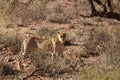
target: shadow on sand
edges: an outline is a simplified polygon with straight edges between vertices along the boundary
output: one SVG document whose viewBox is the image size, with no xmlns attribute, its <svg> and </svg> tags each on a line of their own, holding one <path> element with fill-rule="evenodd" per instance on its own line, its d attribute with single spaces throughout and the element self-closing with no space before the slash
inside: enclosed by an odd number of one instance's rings
<svg viewBox="0 0 120 80">
<path fill-rule="evenodd" d="M 98 16 L 111 19 L 115 19 L 119 21 L 120 21 L 120 14 L 115 12 L 109 12 L 107 13 L 98 13 L 93 15 L 93 14 L 89 16 L 80 15 L 80 16 L 85 18 L 89 18 L 93 17 Z"/>
</svg>

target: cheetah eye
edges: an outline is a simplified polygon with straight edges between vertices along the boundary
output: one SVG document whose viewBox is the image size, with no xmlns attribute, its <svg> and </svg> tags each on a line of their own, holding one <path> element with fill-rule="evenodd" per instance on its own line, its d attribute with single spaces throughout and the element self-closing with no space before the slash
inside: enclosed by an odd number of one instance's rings
<svg viewBox="0 0 120 80">
<path fill-rule="evenodd" d="M 56 32 L 59 34 L 60 34 L 60 32 Z"/>
</svg>

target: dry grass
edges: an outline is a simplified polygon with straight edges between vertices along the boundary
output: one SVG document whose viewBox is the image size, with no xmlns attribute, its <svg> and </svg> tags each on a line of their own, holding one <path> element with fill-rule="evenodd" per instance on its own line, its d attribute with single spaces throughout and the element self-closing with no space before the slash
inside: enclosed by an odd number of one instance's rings
<svg viewBox="0 0 120 80">
<path fill-rule="evenodd" d="M 53 61 L 51 57 L 52 52 L 49 52 L 45 50 L 37 50 L 39 51 L 35 51 L 34 54 L 33 56 L 32 54 L 32 59 L 36 67 L 36 69 L 41 69 L 42 70 L 42 74 L 40 70 L 39 76 L 40 75 L 47 76 L 54 76 L 59 74 L 63 74 L 76 71 L 75 65 L 79 64 L 78 61 L 75 61 L 71 59 L 71 57 L 66 56 L 62 54 L 59 54 L 59 56 L 55 55 L 54 54 L 54 58 Z"/>
<path fill-rule="evenodd" d="M 119 32 L 120 28 L 118 27 L 107 27 L 109 28 L 105 27 L 101 27 L 99 28 L 95 28 L 91 29 L 91 33 L 90 31 L 89 37 L 86 43 L 86 51 L 87 51 L 86 53 L 93 56 L 96 55 L 100 55 L 101 57 L 101 61 L 104 68 L 115 67 L 120 67 L 119 59 L 120 59 L 118 56 L 119 56 L 120 50 L 119 51 L 120 44 L 119 46 L 120 42 L 120 35 L 119 37 L 120 33 Z"/>
<path fill-rule="evenodd" d="M 16 23 L 22 25 L 26 25 L 30 24 L 31 21 L 43 20 L 45 19 L 44 12 L 47 1 L 41 0 L 40 1 L 36 0 L 33 1 L 29 3 L 30 0 L 27 0 L 29 1 L 23 4 L 22 2 L 24 2 L 23 0 L 21 1 L 12 0 L 10 1 L 4 1 L 0 0 L 0 18 L 1 20 L 0 21 L 3 23 L 0 23 L 0 26 L 4 26 L 3 27 L 7 25 L 6 23 L 8 23 L 8 22 L 13 24 L 13 21 L 16 25 Z"/>
<path fill-rule="evenodd" d="M 50 39 L 56 35 L 57 31 L 57 30 L 49 28 L 43 28 L 39 30 L 37 34 L 39 34 L 37 35 L 46 39 Z"/>
<path fill-rule="evenodd" d="M 3 76 L 13 75 L 17 75 L 17 70 L 14 70 L 13 67 L 9 62 L 9 56 L 8 58 L 5 54 L 1 54 L 0 57 L 0 75 Z"/>
<path fill-rule="evenodd" d="M 74 18 L 76 16 L 75 12 L 75 8 L 73 6 L 71 7 L 72 6 L 68 7 L 67 7 L 66 3 L 67 5 L 66 1 L 59 1 L 57 0 L 53 2 L 48 2 L 48 3 L 45 10 L 45 15 L 48 20 L 52 22 L 59 23 L 69 23 L 71 18 Z M 67 9 L 69 9 L 70 7 L 71 11 L 67 11 Z"/>
<path fill-rule="evenodd" d="M 104 43 L 104 47 L 102 51 L 101 49 L 101 53 L 104 54 L 106 54 L 105 58 L 106 57 L 107 57 L 106 61 L 105 61 L 108 66 L 108 68 L 119 68 L 120 67 L 120 63 L 119 62 L 120 58 L 118 57 L 120 52 L 119 48 L 120 46 L 120 30 L 119 32 L 120 28 L 120 27 L 111 27 L 109 30 L 109 34 L 111 38 L 110 39 L 108 42 Z M 101 60 L 105 60 L 104 56 L 103 58 L 102 56 Z"/>
<path fill-rule="evenodd" d="M 113 69 L 115 70 L 108 71 L 110 70 L 106 71 L 105 71 L 96 64 L 97 65 L 92 65 L 91 67 L 84 69 L 80 72 L 78 74 L 77 73 L 75 77 L 77 78 L 74 80 L 119 80 L 120 76 L 119 69 L 117 70 Z"/>
<path fill-rule="evenodd" d="M 23 0 L 9 0 L 11 1 L 4 0 L 0 0 L 0 27 L 3 27 L 8 25 L 9 24 L 13 26 L 12 28 L 9 28 L 9 32 L 14 26 L 15 28 L 14 23 L 19 25 L 19 19 L 20 21 L 20 25 L 23 24 L 27 25 L 35 21 L 39 21 L 40 22 L 40 24 L 36 22 L 34 23 L 41 26 L 37 26 L 39 27 L 46 26 L 44 27 L 48 26 L 47 28 L 39 30 L 37 35 L 44 37 L 45 39 L 49 39 L 54 36 L 54 35 L 59 28 L 55 24 L 65 26 L 67 25 L 69 27 L 69 22 L 73 23 L 73 27 L 75 26 L 75 28 L 65 28 L 64 30 L 70 32 L 68 36 L 67 37 L 67 44 L 69 43 L 73 43 L 76 41 L 85 43 L 85 45 L 68 45 L 66 46 L 67 50 L 69 48 L 71 52 L 70 52 L 66 50 L 64 54 L 62 53 L 58 55 L 60 56 L 54 55 L 54 60 L 52 61 L 51 57 L 52 51 L 48 51 L 45 46 L 43 49 L 37 50 L 34 53 L 30 54 L 30 59 L 32 59 L 35 67 L 37 68 L 35 69 L 41 69 L 38 73 L 41 77 L 41 75 L 46 76 L 51 76 L 63 74 L 64 78 L 66 73 L 71 73 L 77 70 L 79 70 L 78 75 L 75 79 L 78 80 L 119 80 L 120 78 L 119 70 L 120 66 L 119 58 L 120 54 L 120 49 L 119 51 L 120 45 L 120 31 L 119 22 L 116 20 L 107 19 L 98 17 L 91 18 L 87 18 L 79 17 L 80 14 L 87 15 L 91 12 L 87 1 L 79 0 L 80 1 L 72 0 L 34 0 L 29 4 L 18 2 L 21 1 L 25 1 Z M 10 33 L 6 31 L 4 34 L 2 31 L 4 29 L 1 29 L 0 34 L 0 51 L 3 51 L 4 47 L 6 49 L 11 48 L 9 49 L 13 52 L 19 52 L 21 42 L 16 33 Z M 6 63 L 0 62 L 0 74 L 3 75 L 12 75 L 10 74 L 16 75 L 14 71 L 10 71 L 12 70 L 11 65 L 10 65 Z M 115 12 L 120 12 L 120 8 L 118 5 L 117 7 L 118 0 L 114 0 L 112 4 L 113 4 L 113 8 Z M 88 59 L 91 58 L 96 58 L 96 56 L 100 58 L 94 62 L 96 63 L 92 63 L 93 62 Z M 54 25 L 56 28 L 56 30 L 49 28 L 48 30 L 49 24 L 50 22 L 50 26 Z M 43 23 L 42 23 L 42 21 L 46 19 L 47 25 Z M 4 57 L 0 57 L 0 61 L 4 61 L 3 60 Z M 80 66 L 80 70 L 76 68 L 78 64 Z M 86 65 L 84 62 L 85 62 L 84 60 L 88 61 Z M 85 53 L 86 53 L 85 56 L 80 55 Z M 36 27 L 36 25 L 31 25 Z M 88 57 L 84 58 L 82 58 L 86 56 Z M 88 26 L 89 30 L 87 31 Z M 33 27 L 29 26 L 32 28 L 35 28 Z M 96 4 L 95 5 L 97 8 Z M 11 23 L 14 22 L 13 24 Z M 80 29 L 78 28 L 81 27 Z"/>
<path fill-rule="evenodd" d="M 0 43 L 1 47 L 0 48 L 2 50 L 10 48 L 8 49 L 14 52 L 18 52 L 20 49 L 20 47 L 21 41 L 15 33 L 3 33 L 1 30 L 0 37 Z"/>
</svg>

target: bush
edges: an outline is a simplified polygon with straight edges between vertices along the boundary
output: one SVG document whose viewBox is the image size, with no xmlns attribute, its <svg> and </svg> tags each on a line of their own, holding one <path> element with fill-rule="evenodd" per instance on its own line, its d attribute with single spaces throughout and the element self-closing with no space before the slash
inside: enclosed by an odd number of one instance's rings
<svg viewBox="0 0 120 80">
<path fill-rule="evenodd" d="M 105 48 L 104 46 L 105 49 L 101 51 L 101 53 L 106 54 L 107 59 L 106 60 L 106 65 L 108 65 L 108 68 L 119 68 L 120 66 L 120 61 L 119 63 L 120 57 L 119 58 L 120 54 L 119 55 L 120 51 L 120 48 L 119 50 L 120 44 L 120 30 L 119 32 L 120 28 L 120 27 L 113 27 L 111 28 L 110 29 L 109 34 L 111 37 L 111 39 L 106 43 L 105 44 Z"/>
<path fill-rule="evenodd" d="M 14 51 L 12 52 L 16 52 L 20 51 L 20 47 L 21 41 L 15 34 L 15 33 L 10 34 L 12 33 L 0 33 L 0 44 L 4 46 L 2 46 L 0 47 L 1 51 L 3 48 L 10 48 L 10 50 Z"/>
<path fill-rule="evenodd" d="M 17 71 L 13 69 L 12 65 L 8 63 L 9 58 L 2 54 L 0 56 L 0 75 L 2 76 L 15 75 L 17 74 Z"/>
<path fill-rule="evenodd" d="M 25 26 L 29 24 L 30 24 L 31 20 L 32 21 L 42 20 L 45 19 L 44 12 L 46 4 L 48 1 L 49 0 L 38 0 L 40 1 L 36 0 L 32 1 L 34 0 L 26 0 L 28 1 L 24 3 L 24 0 L 9 0 L 11 1 L 3 0 L 5 1 L 1 0 L 0 1 L 0 17 L 2 24 L 1 22 L 0 26 L 6 26 L 6 23 L 9 23 L 7 22 L 11 23 L 15 22 L 16 23 L 21 24 Z"/>
<path fill-rule="evenodd" d="M 106 43 L 111 39 L 109 34 L 107 32 L 106 33 L 104 29 L 100 29 L 99 27 L 99 29 L 95 28 L 92 28 L 89 34 L 88 33 L 89 36 L 87 41 L 86 42 L 85 47 L 86 45 L 87 54 L 96 55 L 96 54 L 100 54 L 100 49 L 104 49 L 105 45 L 104 44 Z"/>
<path fill-rule="evenodd" d="M 46 6 L 46 9 L 45 9 L 45 15 L 48 20 L 52 22 L 55 22 L 55 23 L 69 23 L 70 22 L 69 19 L 74 18 L 75 17 L 75 9 L 73 8 L 71 10 L 64 10 L 66 8 L 67 9 L 67 7 L 65 7 L 65 8 L 63 7 L 63 4 L 65 4 L 65 1 L 58 1 L 58 0 L 54 2 L 48 2 L 47 6 Z M 63 8 L 64 8 L 64 9 Z"/>
<path fill-rule="evenodd" d="M 18 17 L 21 17 L 23 23 L 25 23 L 26 21 L 26 23 L 30 21 L 44 20 L 45 18 L 44 13 L 45 7 L 48 1 L 46 0 L 41 0 L 37 1 L 39 0 L 35 0 L 30 3 L 32 4 L 28 4 L 30 5 L 26 7 L 25 6 L 24 4 L 23 8 L 24 6 L 26 8 L 21 9 L 21 12 L 20 10 L 18 14 L 21 15 Z M 20 7 L 18 8 L 22 8 L 22 7 L 23 6 L 18 6 Z M 20 4 L 19 2 L 18 4 Z M 32 15 L 32 16 L 31 17 L 31 15 Z"/>
<path fill-rule="evenodd" d="M 120 30 L 119 32 L 120 28 L 118 27 L 110 27 L 106 28 L 108 27 L 104 28 L 102 27 L 100 28 L 92 28 L 89 34 L 89 36 L 87 40 L 85 45 L 86 47 L 86 52 L 88 55 L 92 55 L 93 56 L 97 54 L 98 55 L 100 55 L 100 59 L 101 57 L 100 62 L 103 66 L 104 65 L 103 67 L 107 69 L 109 68 L 120 67 L 120 62 L 119 64 L 120 57 L 119 59 L 120 48 L 119 50 L 120 44 L 120 38 L 119 34 L 120 36 Z"/>
<path fill-rule="evenodd" d="M 32 61 L 33 59 L 34 64 L 36 67 L 36 69 L 40 69 L 41 71 L 38 73 L 41 75 L 51 76 L 59 74 L 63 74 L 71 71 L 73 72 L 73 69 L 75 72 L 75 69 L 73 65 L 73 64 L 77 64 L 71 59 L 70 60 L 70 56 L 69 58 L 64 56 L 65 55 L 60 54 L 62 55 L 56 56 L 54 55 L 53 61 L 52 59 L 52 55 L 51 57 L 52 52 L 49 51 L 49 52 L 45 50 L 36 50 L 32 56 Z"/>
</svg>

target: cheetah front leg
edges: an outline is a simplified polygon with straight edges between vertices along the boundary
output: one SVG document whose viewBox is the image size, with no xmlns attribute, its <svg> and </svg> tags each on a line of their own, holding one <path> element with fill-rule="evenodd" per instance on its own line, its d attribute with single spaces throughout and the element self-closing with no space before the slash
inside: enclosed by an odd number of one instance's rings
<svg viewBox="0 0 120 80">
<path fill-rule="evenodd" d="M 22 43 L 21 48 L 21 49 L 20 55 L 25 55 L 26 53 L 26 52 L 28 41 L 26 38 Z"/>
<path fill-rule="evenodd" d="M 54 55 L 56 51 L 55 52 L 56 46 L 55 42 L 56 41 L 52 40 L 53 48 L 52 56 L 52 60 L 53 62 Z"/>
</svg>

